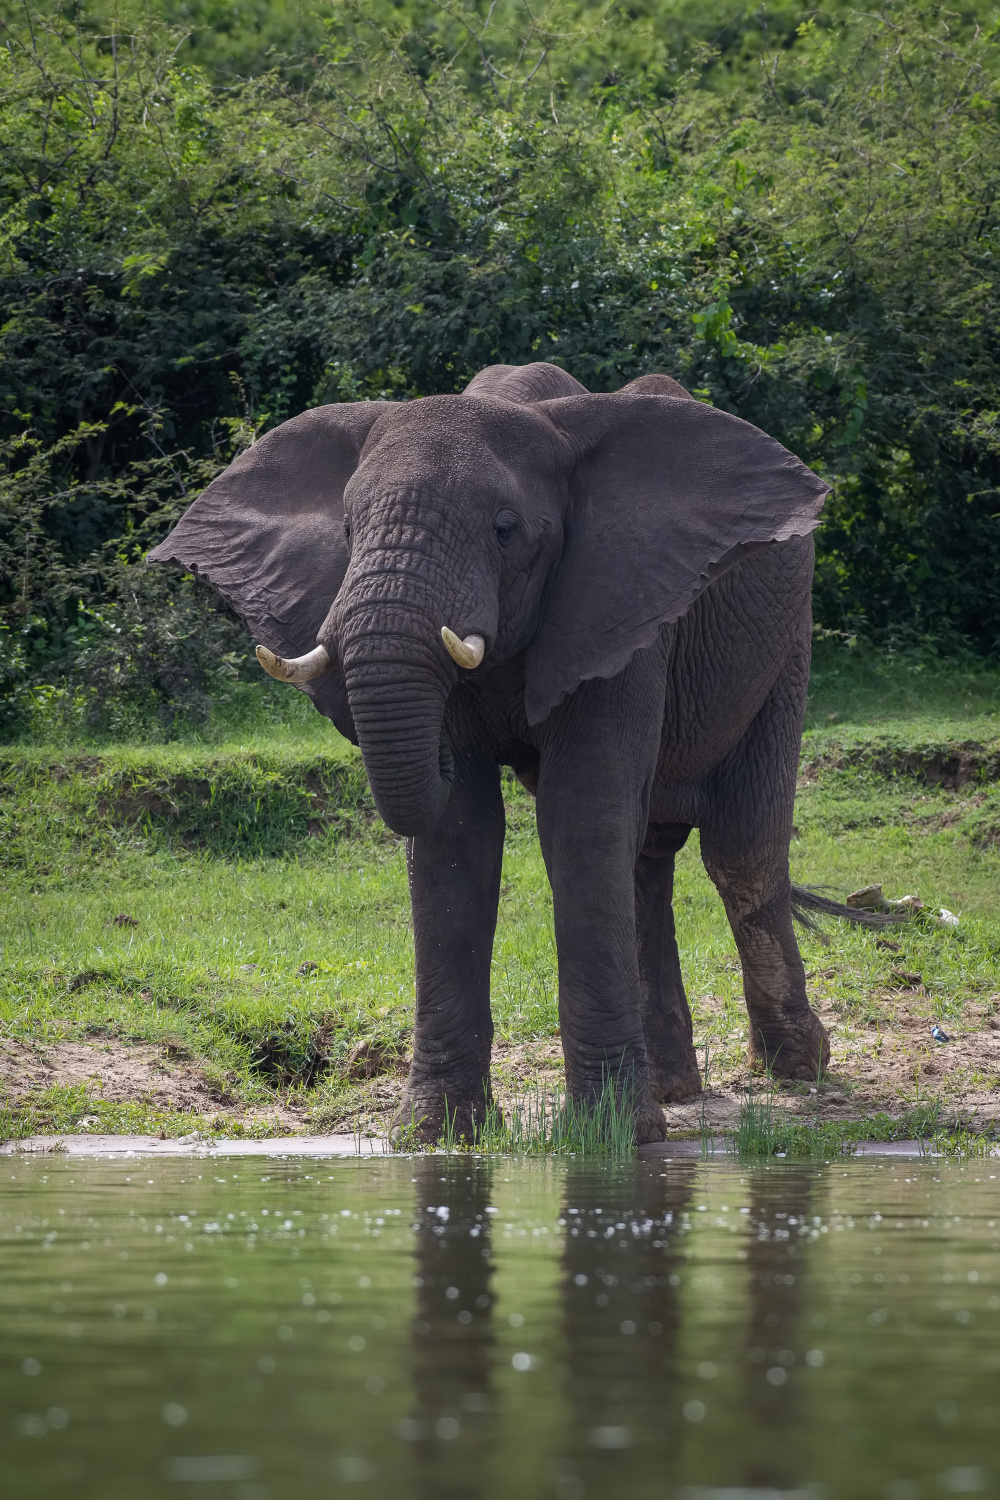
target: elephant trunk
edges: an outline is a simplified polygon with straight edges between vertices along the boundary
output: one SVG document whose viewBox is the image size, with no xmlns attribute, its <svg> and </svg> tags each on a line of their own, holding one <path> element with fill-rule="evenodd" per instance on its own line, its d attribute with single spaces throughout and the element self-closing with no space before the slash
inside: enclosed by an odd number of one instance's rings
<svg viewBox="0 0 1000 1500">
<path fill-rule="evenodd" d="M 451 685 L 440 669 L 415 670 L 413 664 L 389 666 L 384 660 L 375 667 L 354 660 L 345 671 L 351 710 L 375 803 L 386 824 L 399 835 L 414 836 L 426 833 L 438 822 L 447 803 L 454 773 L 451 750 L 443 731 L 444 706 Z"/>
<path fill-rule="evenodd" d="M 452 752 L 444 731 L 445 708 L 461 670 L 473 671 L 483 663 L 490 635 L 495 631 L 495 612 L 470 605 L 467 561 L 456 555 L 456 543 L 442 520 L 443 539 L 429 523 L 417 496 L 389 496 L 368 515 L 364 536 L 357 536 L 348 572 L 320 637 L 341 664 L 357 735 L 376 806 L 389 828 L 404 836 L 425 835 L 438 823 L 447 805 L 454 776 Z M 455 575 L 461 584 L 451 596 L 446 581 Z"/>
</svg>

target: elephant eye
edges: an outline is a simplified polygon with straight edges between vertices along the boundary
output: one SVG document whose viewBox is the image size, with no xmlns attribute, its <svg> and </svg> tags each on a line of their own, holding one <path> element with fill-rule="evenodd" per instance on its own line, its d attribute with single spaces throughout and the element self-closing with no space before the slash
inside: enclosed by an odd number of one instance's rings
<svg viewBox="0 0 1000 1500">
<path fill-rule="evenodd" d="M 516 532 L 518 527 L 518 521 L 516 516 L 510 512 L 501 512 L 494 520 L 494 531 L 500 543 L 506 547 Z"/>
<path fill-rule="evenodd" d="M 352 531 L 351 523 L 349 518 L 345 516 L 343 524 L 345 537 L 349 544 L 351 539 Z"/>
</svg>

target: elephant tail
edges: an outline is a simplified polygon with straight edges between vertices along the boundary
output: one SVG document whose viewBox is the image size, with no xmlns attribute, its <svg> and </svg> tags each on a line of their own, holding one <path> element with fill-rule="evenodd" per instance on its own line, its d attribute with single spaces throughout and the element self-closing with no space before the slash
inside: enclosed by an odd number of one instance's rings
<svg viewBox="0 0 1000 1500">
<path fill-rule="evenodd" d="M 816 889 L 793 884 L 791 888 L 791 906 L 793 918 L 811 932 L 822 933 L 822 928 L 814 919 L 814 913 L 845 920 L 873 929 L 881 929 L 906 921 L 911 913 L 907 910 L 885 911 L 853 907 L 833 901 Z"/>
</svg>

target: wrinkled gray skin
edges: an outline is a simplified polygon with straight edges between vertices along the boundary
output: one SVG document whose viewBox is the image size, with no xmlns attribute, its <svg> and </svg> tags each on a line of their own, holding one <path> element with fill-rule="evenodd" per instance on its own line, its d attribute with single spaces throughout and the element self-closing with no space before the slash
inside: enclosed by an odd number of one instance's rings
<svg viewBox="0 0 1000 1500">
<path fill-rule="evenodd" d="M 614 397 L 591 396 L 554 366 L 484 370 L 466 394 L 377 407 L 324 408 L 322 420 L 360 422 L 343 501 L 349 561 L 318 636 L 334 660 L 325 711 L 360 745 L 377 806 L 389 827 L 406 836 L 416 955 L 416 1015 L 412 1066 L 398 1119 L 435 1139 L 447 1107 L 469 1133 L 490 1096 L 490 973 L 505 826 L 499 767 L 509 765 L 536 798 L 538 831 L 553 894 L 559 966 L 559 1011 L 568 1087 L 583 1102 L 597 1097 L 609 1072 L 633 1087 L 641 1141 L 664 1137 L 661 1103 L 689 1099 L 701 1090 L 671 903 L 675 856 L 697 826 L 704 864 L 721 894 L 743 966 L 752 1058 L 781 1076 L 814 1079 L 830 1055 L 824 1028 L 809 1006 L 791 916 L 788 851 L 810 645 L 811 534 L 826 487 L 756 430 L 693 402 L 667 377 L 647 377 Z M 655 447 L 665 426 L 695 421 L 708 439 L 682 437 L 688 465 L 714 462 L 713 434 L 741 432 L 766 445 L 765 463 L 789 461 L 802 489 L 770 526 L 745 531 L 739 480 L 721 471 L 707 512 L 727 545 L 708 548 L 696 587 L 674 579 L 669 524 L 648 518 L 660 503 L 649 469 L 670 467 L 672 448 Z M 257 615 L 218 559 L 240 536 L 199 552 L 197 504 L 158 554 L 202 569 L 254 624 Z M 441 625 L 486 638 L 486 658 L 475 671 L 459 670 L 441 644 Z M 642 624 L 614 624 L 643 589 Z M 606 433 L 621 420 L 623 437 L 617 449 Z M 651 583 L 634 582 L 652 556 Z M 636 409 L 652 428 L 628 426 Z M 287 634 L 264 643 L 287 650 Z M 315 644 L 314 624 L 297 649 Z"/>
</svg>

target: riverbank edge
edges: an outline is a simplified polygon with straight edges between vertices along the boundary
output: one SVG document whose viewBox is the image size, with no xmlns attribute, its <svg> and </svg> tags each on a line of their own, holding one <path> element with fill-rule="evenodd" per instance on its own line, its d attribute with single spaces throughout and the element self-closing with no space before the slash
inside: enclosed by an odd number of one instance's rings
<svg viewBox="0 0 1000 1500">
<path fill-rule="evenodd" d="M 55 1156 L 92 1159 L 190 1157 L 198 1159 L 219 1157 L 300 1158 L 382 1158 L 394 1155 L 390 1144 L 383 1139 L 344 1135 L 275 1137 L 258 1140 L 234 1139 L 206 1139 L 195 1141 L 137 1136 L 89 1136 L 66 1134 L 50 1136 L 38 1136 L 0 1143 L 0 1156 L 17 1157 Z M 638 1148 L 639 1158 L 663 1160 L 686 1159 L 724 1160 L 735 1158 L 727 1137 L 703 1141 L 699 1138 L 685 1138 L 647 1144 Z M 854 1157 L 883 1156 L 909 1158 L 939 1156 L 929 1142 L 914 1139 L 888 1142 L 857 1142 L 853 1153 Z M 401 1152 L 406 1156 L 422 1153 Z"/>
</svg>

